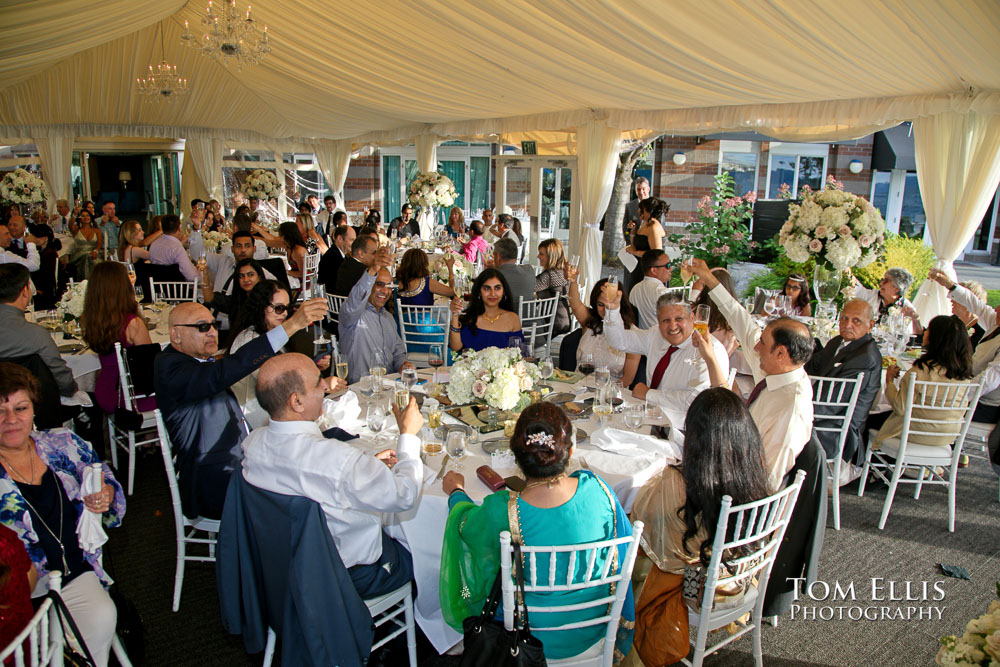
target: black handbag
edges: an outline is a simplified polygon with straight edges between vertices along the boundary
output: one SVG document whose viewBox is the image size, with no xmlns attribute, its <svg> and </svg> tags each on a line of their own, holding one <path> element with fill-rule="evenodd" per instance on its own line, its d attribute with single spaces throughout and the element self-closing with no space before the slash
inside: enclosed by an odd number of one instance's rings
<svg viewBox="0 0 1000 667">
<path fill-rule="evenodd" d="M 517 587 L 514 615 L 514 629 L 508 632 L 501 622 L 494 621 L 494 617 L 501 598 L 501 573 L 498 573 L 489 596 L 480 615 L 467 618 L 463 621 L 464 645 L 461 667 L 538 667 L 546 665 L 542 643 L 531 634 L 524 594 L 523 564 L 519 543 L 514 542 L 514 570 Z M 523 625 L 521 620 L 523 606 Z"/>
<path fill-rule="evenodd" d="M 83 651 L 83 655 L 79 654 L 66 640 L 63 645 L 63 663 L 72 667 L 94 667 L 96 663 L 65 603 L 57 592 L 50 590 L 47 595 L 52 602 L 56 610 L 64 637 L 67 641 L 71 635 L 79 647 Z M 67 633 L 67 625 L 69 630 Z"/>
</svg>

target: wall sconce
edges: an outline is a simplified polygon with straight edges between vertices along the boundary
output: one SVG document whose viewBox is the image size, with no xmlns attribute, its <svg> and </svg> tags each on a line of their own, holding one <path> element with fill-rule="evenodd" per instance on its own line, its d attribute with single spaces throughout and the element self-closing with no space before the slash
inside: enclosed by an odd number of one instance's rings
<svg viewBox="0 0 1000 667">
<path fill-rule="evenodd" d="M 122 184 L 122 188 L 123 190 L 127 189 L 127 183 L 132 179 L 130 171 L 120 171 L 118 177 Z"/>
<path fill-rule="evenodd" d="M 676 152 L 672 158 L 674 164 L 680 166 L 686 163 L 687 159 L 686 154 L 682 152 Z"/>
<path fill-rule="evenodd" d="M 854 174 L 859 174 L 863 170 L 864 164 L 859 160 L 851 160 L 848 166 L 849 171 Z"/>
</svg>

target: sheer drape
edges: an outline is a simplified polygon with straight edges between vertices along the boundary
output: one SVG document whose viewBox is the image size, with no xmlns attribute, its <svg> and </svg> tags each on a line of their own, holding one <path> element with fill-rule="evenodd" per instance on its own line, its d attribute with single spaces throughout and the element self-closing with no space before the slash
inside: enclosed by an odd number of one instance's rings
<svg viewBox="0 0 1000 667">
<path fill-rule="evenodd" d="M 220 139 L 195 138 L 186 140 L 185 145 L 186 160 L 190 160 L 201 186 L 202 190 L 207 194 L 209 199 L 223 200 L 222 162 L 224 145 L 224 141 Z"/>
<path fill-rule="evenodd" d="M 582 215 L 581 221 L 582 229 L 571 230 L 571 251 L 581 257 L 580 269 L 581 281 L 590 287 L 600 279 L 602 258 L 601 234 L 599 228 L 599 223 L 607 208 L 612 192 L 620 142 L 620 129 L 608 127 L 606 123 L 595 121 L 577 129 L 578 172 L 579 180 L 573 185 L 580 188 Z"/>
<path fill-rule="evenodd" d="M 932 245 L 938 257 L 937 266 L 955 278 L 952 262 L 967 244 L 978 227 L 1000 182 L 1000 115 L 971 113 L 945 113 L 913 121 L 913 131 L 917 174 Z M 925 324 L 936 315 L 952 313 L 944 288 L 932 281 L 926 281 L 920 290 L 914 304 Z"/>
<path fill-rule="evenodd" d="M 70 137 L 50 137 L 34 139 L 41 160 L 44 179 L 48 186 L 51 194 L 51 199 L 49 203 L 50 211 L 58 199 L 70 199 L 70 180 L 74 139 Z"/>
<path fill-rule="evenodd" d="M 352 147 L 350 141 L 337 141 L 335 142 L 320 142 L 315 145 L 314 150 L 321 171 L 336 199 L 336 207 L 341 210 L 345 210 L 344 190 L 351 158 Z"/>
<path fill-rule="evenodd" d="M 437 147 L 439 139 L 436 135 L 421 134 L 414 138 L 418 169 L 424 173 L 437 171 Z M 430 210 L 420 210 L 418 221 L 422 238 L 429 239 L 433 231 L 434 225 L 434 212 Z"/>
</svg>

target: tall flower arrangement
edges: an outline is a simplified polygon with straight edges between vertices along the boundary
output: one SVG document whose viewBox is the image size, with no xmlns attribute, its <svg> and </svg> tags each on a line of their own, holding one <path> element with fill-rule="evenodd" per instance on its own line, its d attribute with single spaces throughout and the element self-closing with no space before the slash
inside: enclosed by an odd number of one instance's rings
<svg viewBox="0 0 1000 667">
<path fill-rule="evenodd" d="M 202 239 L 206 250 L 210 252 L 219 252 L 223 247 L 232 242 L 230 237 L 226 232 L 212 231 L 202 232 Z"/>
<path fill-rule="evenodd" d="M 275 174 L 270 171 L 263 169 L 255 169 L 242 184 L 241 191 L 245 197 L 263 200 L 275 199 L 279 197 L 281 193 L 281 186 Z"/>
<path fill-rule="evenodd" d="M 87 287 L 88 281 L 84 280 L 74 284 L 65 291 L 60 301 L 57 305 L 57 310 L 62 316 L 65 321 L 74 320 L 78 320 L 82 315 Z"/>
<path fill-rule="evenodd" d="M 856 266 L 863 267 L 875 261 L 882 252 L 885 239 L 885 224 L 879 211 L 862 197 L 843 191 L 843 184 L 830 176 L 825 189 L 815 192 L 804 187 L 800 193 L 801 203 L 789 205 L 789 217 L 779 232 L 779 241 L 791 262 L 803 263 L 813 256 L 817 265 L 838 271 L 848 270 Z"/>
<path fill-rule="evenodd" d="M 457 199 L 457 192 L 451 179 L 439 172 L 420 172 L 411 184 L 408 193 L 408 200 L 410 204 L 426 208 L 431 207 L 451 207 Z"/>
<path fill-rule="evenodd" d="M 537 365 L 523 360 L 519 349 L 490 347 L 477 351 L 471 350 L 463 353 L 450 369 L 450 378 L 447 388 L 448 398 L 455 404 L 478 402 L 499 410 L 508 411 L 526 407 L 530 401 L 528 393 L 541 378 Z"/>
<path fill-rule="evenodd" d="M 702 198 L 697 205 L 699 220 L 688 224 L 685 234 L 670 234 L 669 241 L 679 247 L 683 256 L 704 259 L 709 266 L 724 266 L 748 258 L 756 245 L 750 238 L 749 221 L 752 217 L 756 196 L 752 190 L 740 196 L 735 193 L 735 182 L 727 171 L 715 177 L 713 193 Z"/>
<path fill-rule="evenodd" d="M 0 182 L 0 200 L 16 204 L 32 204 L 45 202 L 49 196 L 49 191 L 43 180 L 34 174 L 22 168 L 18 168 L 6 174 Z"/>
</svg>

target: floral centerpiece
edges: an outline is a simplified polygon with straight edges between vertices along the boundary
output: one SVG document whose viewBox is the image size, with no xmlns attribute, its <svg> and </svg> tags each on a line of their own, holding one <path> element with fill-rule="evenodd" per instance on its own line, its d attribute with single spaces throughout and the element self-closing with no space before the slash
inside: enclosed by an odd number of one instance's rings
<svg viewBox="0 0 1000 667">
<path fill-rule="evenodd" d="M 435 207 L 448 207 L 453 206 L 457 198 L 457 194 L 453 181 L 440 172 L 420 172 L 410 185 L 408 193 L 408 201 L 413 205 L 418 205 L 424 208 Z"/>
<path fill-rule="evenodd" d="M 709 266 L 725 266 L 748 258 L 757 244 L 751 240 L 749 224 L 757 197 L 753 190 L 741 195 L 736 195 L 734 179 L 727 171 L 715 177 L 713 193 L 702 198 L 697 205 L 699 220 L 689 223 L 684 234 L 670 234 L 669 241 L 680 248 L 683 257 L 703 258 Z"/>
<path fill-rule="evenodd" d="M 807 188 L 801 189 L 801 203 L 789 205 L 789 217 L 779 232 L 779 241 L 791 262 L 804 263 L 812 256 L 817 264 L 836 271 L 845 271 L 856 266 L 863 267 L 875 261 L 882 251 L 885 240 L 885 224 L 879 211 L 862 197 L 843 191 L 843 184 L 830 176 L 825 189 L 817 192 Z"/>
<path fill-rule="evenodd" d="M 449 256 L 454 259 L 453 270 L 456 277 L 460 275 L 471 279 L 475 274 L 474 266 L 463 256 L 449 249 L 445 254 L 435 259 L 431 266 L 431 276 L 436 280 L 443 283 L 448 284 L 449 278 L 449 273 L 445 258 Z"/>
<path fill-rule="evenodd" d="M 226 245 L 232 241 L 230 237 L 226 232 L 212 231 L 202 232 L 202 240 L 206 251 L 217 253 Z"/>
<path fill-rule="evenodd" d="M 479 351 L 469 350 L 459 356 L 450 370 L 450 380 L 447 386 L 447 397 L 455 404 L 481 403 L 497 410 L 508 411 L 522 409 L 531 402 L 528 393 L 540 379 L 540 373 L 536 364 L 524 361 L 518 349 L 490 347 Z"/>
<path fill-rule="evenodd" d="M 987 613 L 969 622 L 962 637 L 951 635 L 940 638 L 941 647 L 936 657 L 936 664 L 951 666 L 961 665 L 992 666 L 1000 665 L 1000 601 L 995 600 L 990 603 Z M 1000 581 L 996 584 L 998 598 L 1000 598 Z"/>
<path fill-rule="evenodd" d="M 241 187 L 241 192 L 246 197 L 264 201 L 278 198 L 281 193 L 281 186 L 275 174 L 270 171 L 262 169 L 256 169 L 246 178 Z"/>
<path fill-rule="evenodd" d="M 34 174 L 22 168 L 18 168 L 5 175 L 0 183 L 0 199 L 15 204 L 32 204 L 45 202 L 49 196 L 49 191 L 43 180 Z"/>
<path fill-rule="evenodd" d="M 75 283 L 66 290 L 57 306 L 57 310 L 62 316 L 64 321 L 78 320 L 82 314 L 84 306 L 84 301 L 87 288 L 87 280 Z"/>
</svg>

